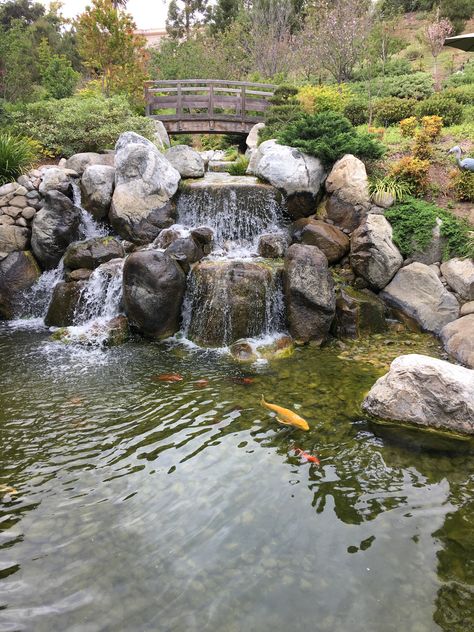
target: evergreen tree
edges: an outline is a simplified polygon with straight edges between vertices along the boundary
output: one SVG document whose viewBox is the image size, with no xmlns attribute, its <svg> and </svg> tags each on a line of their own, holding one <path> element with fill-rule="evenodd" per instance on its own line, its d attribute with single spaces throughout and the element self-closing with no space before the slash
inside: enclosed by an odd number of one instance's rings
<svg viewBox="0 0 474 632">
<path fill-rule="evenodd" d="M 208 0 L 171 0 L 168 11 L 166 26 L 167 31 L 170 37 L 177 40 L 185 39 L 188 40 L 194 27 L 204 23 L 206 19 Z"/>
</svg>

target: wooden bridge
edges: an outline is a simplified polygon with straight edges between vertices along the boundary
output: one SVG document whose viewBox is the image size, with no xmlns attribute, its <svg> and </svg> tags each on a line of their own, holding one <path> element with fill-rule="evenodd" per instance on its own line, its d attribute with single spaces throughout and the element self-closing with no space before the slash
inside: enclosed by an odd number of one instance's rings
<svg viewBox="0 0 474 632">
<path fill-rule="evenodd" d="M 174 134 L 197 133 L 235 133 L 248 134 L 253 125 L 264 120 L 264 112 L 270 104 L 269 99 L 272 95 L 276 86 L 268 84 L 215 80 L 165 80 L 145 82 L 146 115 L 162 121 L 169 133 Z"/>
</svg>

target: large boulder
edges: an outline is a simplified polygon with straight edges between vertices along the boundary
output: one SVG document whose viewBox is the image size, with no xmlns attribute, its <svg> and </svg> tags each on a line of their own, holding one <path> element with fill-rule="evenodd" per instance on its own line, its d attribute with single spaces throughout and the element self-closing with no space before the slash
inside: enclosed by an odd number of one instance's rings
<svg viewBox="0 0 474 632">
<path fill-rule="evenodd" d="M 436 223 L 432 230 L 431 239 L 422 250 L 414 244 L 414 249 L 409 258 L 410 262 L 417 261 L 429 265 L 442 261 L 447 242 L 447 238 L 442 235 L 441 232 L 442 220 L 437 217 Z"/>
<path fill-rule="evenodd" d="M 27 251 L 13 252 L 0 261 L 0 319 L 12 319 L 15 315 L 15 310 L 24 291 L 31 287 L 37 280 L 41 273 L 40 269 L 31 252 Z"/>
<path fill-rule="evenodd" d="M 63 168 L 56 167 L 50 167 L 44 172 L 41 183 L 39 187 L 39 192 L 43 195 L 52 190 L 60 191 L 61 193 L 66 194 L 70 191 L 71 181 L 70 177 Z"/>
<path fill-rule="evenodd" d="M 339 338 L 358 338 L 364 335 L 383 332 L 387 329 L 387 324 L 385 318 L 385 308 L 383 302 L 374 294 L 368 290 L 359 291 L 349 286 L 341 288 L 338 293 L 336 301 L 336 316 L 333 325 L 334 334 Z"/>
<path fill-rule="evenodd" d="M 131 325 L 135 327 L 146 336 L 157 339 L 168 337 L 176 333 L 180 327 L 180 316 L 186 281 L 185 274 L 175 259 L 163 252 L 152 250 L 143 250 L 131 254 L 126 260 L 123 272 L 123 294 L 125 311 Z"/>
<path fill-rule="evenodd" d="M 123 247 L 117 239 L 110 237 L 97 237 L 82 241 L 73 243 L 68 246 L 64 256 L 64 266 L 72 270 L 79 269 L 94 269 L 100 265 L 114 259 L 123 258 L 125 254 Z"/>
<path fill-rule="evenodd" d="M 445 325 L 459 317 L 459 304 L 454 295 L 447 291 L 432 268 L 419 262 L 415 262 L 400 269 L 389 285 L 385 287 L 380 296 L 389 306 L 399 310 L 416 321 L 423 330 L 438 334 Z"/>
<path fill-rule="evenodd" d="M 187 145 L 176 145 L 165 151 L 165 156 L 171 164 L 180 174 L 184 178 L 199 178 L 204 176 L 205 168 L 204 161 L 200 154 Z"/>
<path fill-rule="evenodd" d="M 56 267 L 69 244 L 78 240 L 81 217 L 81 212 L 68 197 L 55 190 L 47 192 L 42 209 L 35 215 L 32 226 L 32 235 L 31 242 L 33 252 L 43 268 L 48 269 Z"/>
<path fill-rule="evenodd" d="M 73 325 L 76 311 L 79 308 L 84 289 L 88 283 L 84 281 L 77 281 L 67 282 L 61 281 L 55 285 L 45 318 L 45 324 L 48 326 L 65 327 Z"/>
<path fill-rule="evenodd" d="M 147 243 L 152 241 L 162 229 L 173 225 L 174 208 L 170 200 L 177 190 L 180 178 L 180 174 L 158 150 L 155 145 L 146 139 L 132 132 L 126 132 L 119 137 L 116 146 L 116 166 L 115 187 L 109 216 L 113 226 L 120 236 L 135 243 Z"/>
<path fill-rule="evenodd" d="M 474 370 L 474 313 L 453 321 L 442 328 L 440 336 L 446 351 L 459 362 Z"/>
<path fill-rule="evenodd" d="M 331 194 L 326 205 L 327 217 L 340 227 L 351 231 L 356 229 L 367 213 L 370 206 L 370 199 L 366 169 L 364 163 L 351 154 L 347 154 L 335 163 L 325 183 L 326 191 Z"/>
<path fill-rule="evenodd" d="M 101 154 L 94 152 L 82 152 L 84 153 L 73 154 L 65 163 L 65 168 L 70 169 L 76 172 L 81 176 L 86 169 L 86 168 L 93 165 L 97 165 L 114 166 L 115 158 L 114 152 L 112 152 Z"/>
<path fill-rule="evenodd" d="M 388 221 L 381 215 L 369 214 L 364 221 L 352 235 L 350 259 L 351 265 L 356 274 L 364 279 L 372 289 L 379 290 L 387 285 L 404 262 L 402 256 L 392 240 L 392 228 Z"/>
<path fill-rule="evenodd" d="M 286 299 L 289 328 L 290 333 L 295 339 L 303 342 L 314 341 L 321 343 L 325 340 L 329 332 L 335 313 L 335 296 L 333 279 L 328 268 L 328 262 L 326 257 L 317 247 L 297 244 L 293 244 L 287 251 L 284 270 L 284 291 Z"/>
<path fill-rule="evenodd" d="M 363 409 L 372 416 L 383 421 L 398 421 L 423 427 L 455 431 L 468 434 L 474 434 L 474 371 L 445 361 L 417 354 L 399 356 L 392 362 L 389 372 L 377 381 L 368 394 L 363 403 Z"/>
<path fill-rule="evenodd" d="M 248 168 L 248 172 L 268 182 L 283 192 L 287 197 L 287 204 L 288 212 L 294 220 L 313 214 L 317 203 L 322 195 L 324 181 L 326 177 L 326 172 L 321 162 L 318 158 L 307 155 L 297 149 L 287 146 L 277 144 L 273 139 L 262 143 L 252 156 Z"/>
<path fill-rule="evenodd" d="M 441 264 L 441 273 L 450 287 L 466 301 L 470 301 L 474 300 L 474 260 L 468 258 L 464 259 L 454 258 Z"/>
<path fill-rule="evenodd" d="M 13 219 L 11 224 L 0 224 L 0 253 L 8 253 L 25 250 L 28 246 L 30 235 L 30 231 L 25 227 L 21 227 L 13 224 Z"/>
<path fill-rule="evenodd" d="M 115 168 L 110 166 L 102 165 L 91 165 L 86 168 L 81 179 L 82 201 L 83 207 L 97 220 L 101 220 L 107 217 L 110 209 L 115 182 Z"/>
<path fill-rule="evenodd" d="M 339 229 L 321 220 L 310 218 L 302 218 L 294 223 L 292 227 L 293 238 L 296 242 L 304 244 L 317 246 L 326 256 L 330 264 L 337 262 L 341 259 L 348 253 L 350 245 L 350 241 L 347 235 Z"/>
<path fill-rule="evenodd" d="M 265 332 L 273 294 L 273 275 L 269 267 L 261 263 L 230 260 L 232 261 L 203 261 L 195 266 L 190 277 L 190 301 L 188 312 L 191 320 L 187 324 L 189 338 L 202 346 L 217 346 L 228 345 L 240 339 L 258 336 Z"/>
</svg>

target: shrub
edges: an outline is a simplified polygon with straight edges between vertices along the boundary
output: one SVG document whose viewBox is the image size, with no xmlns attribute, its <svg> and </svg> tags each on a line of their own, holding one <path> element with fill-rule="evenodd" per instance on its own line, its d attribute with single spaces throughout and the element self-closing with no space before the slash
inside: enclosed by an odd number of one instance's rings
<svg viewBox="0 0 474 632">
<path fill-rule="evenodd" d="M 418 250 L 425 250 L 432 238 L 432 231 L 438 218 L 442 220 L 440 231 L 441 235 L 446 238 L 447 244 L 444 254 L 444 258 L 474 256 L 474 245 L 467 222 L 456 217 L 447 211 L 423 200 L 410 198 L 385 211 L 385 216 L 393 227 L 393 239 L 403 255 L 408 256 Z"/>
<path fill-rule="evenodd" d="M 470 60 L 472 61 L 466 62 L 462 70 L 455 73 L 448 78 L 446 82 L 446 87 L 452 87 L 470 84 L 474 84 L 474 60 Z"/>
<path fill-rule="evenodd" d="M 240 155 L 234 163 L 229 165 L 229 167 L 227 170 L 231 175 L 238 176 L 245 175 L 246 173 L 249 162 L 249 159 L 243 155 Z"/>
<path fill-rule="evenodd" d="M 272 104 L 265 112 L 265 127 L 259 131 L 259 138 L 260 142 L 271 139 L 276 137 L 281 130 L 287 125 L 298 119 L 302 114 L 302 109 L 296 97 L 298 93 L 298 89 L 293 86 L 284 84 L 277 87 L 272 98 L 270 100 Z"/>
<path fill-rule="evenodd" d="M 353 127 L 348 119 L 336 112 L 324 112 L 314 115 L 305 114 L 282 130 L 277 139 L 284 144 L 296 147 L 306 153 L 317 157 L 328 167 L 346 153 L 351 153 L 361 158 L 374 159 L 381 157 L 384 152 L 383 146 L 368 133 L 359 132 Z"/>
<path fill-rule="evenodd" d="M 414 157 L 407 156 L 402 158 L 391 167 L 390 174 L 393 177 L 407 183 L 411 186 L 413 193 L 421 195 L 426 191 L 428 184 L 429 161 Z"/>
<path fill-rule="evenodd" d="M 401 201 L 412 194 L 412 186 L 406 181 L 396 179 L 394 176 L 387 176 L 373 178 L 369 180 L 369 192 L 374 199 L 377 195 L 384 194 L 389 194 L 397 201 Z"/>
<path fill-rule="evenodd" d="M 88 151 L 101 151 L 113 147 L 118 137 L 122 132 L 131 130 L 149 138 L 153 138 L 153 123 L 148 119 L 134 114 L 127 100 L 119 95 L 108 99 L 101 97 L 82 98 L 78 97 L 40 102 L 28 104 L 10 113 L 11 125 L 14 132 L 35 139 L 49 152 L 56 156 Z"/>
<path fill-rule="evenodd" d="M 7 133 L 0 133 L 0 186 L 8 182 L 13 181 L 30 168 L 38 156 L 38 148 L 36 144 L 29 139 L 20 137 Z"/>
<path fill-rule="evenodd" d="M 462 85 L 455 87 L 448 88 L 444 90 L 439 94 L 445 97 L 453 99 L 459 103 L 466 105 L 474 105 L 474 84 L 469 84 L 465 85 Z"/>
<path fill-rule="evenodd" d="M 395 124 L 406 118 L 410 117 L 414 113 L 416 102 L 414 99 L 403 99 L 396 97 L 385 97 L 374 102 L 374 115 L 376 120 L 382 125 L 387 126 Z"/>
<path fill-rule="evenodd" d="M 440 94 L 438 95 L 434 95 L 428 99 L 419 103 L 416 107 L 416 114 L 420 117 L 437 115 L 442 118 L 445 125 L 450 126 L 461 122 L 463 115 L 463 110 L 462 106 L 454 100 Z"/>
<path fill-rule="evenodd" d="M 416 72 L 414 73 L 385 78 L 383 86 L 383 92 L 384 96 L 390 96 L 408 99 L 415 99 L 419 100 L 428 97 L 434 93 L 434 82 L 431 74 L 423 72 Z"/>
<path fill-rule="evenodd" d="M 416 132 L 415 137 L 415 141 L 413 147 L 413 156 L 421 160 L 427 160 L 431 158 L 432 154 L 432 140 L 431 136 L 422 129 Z"/>
<path fill-rule="evenodd" d="M 63 55 L 54 54 L 46 38 L 43 38 L 38 48 L 38 52 L 40 63 L 40 74 L 43 86 L 49 98 L 60 99 L 68 97 L 72 95 L 81 75 L 73 69 L 70 61 Z"/>
<path fill-rule="evenodd" d="M 334 111 L 342 113 L 350 97 L 350 91 L 343 83 L 339 86 L 327 85 L 320 85 L 316 86 L 312 85 L 303 86 L 298 92 L 297 98 L 304 112 L 311 114 L 315 114 L 324 111 Z"/>
<path fill-rule="evenodd" d="M 422 117 L 421 122 L 421 126 L 423 131 L 429 138 L 432 141 L 436 139 L 440 136 L 441 131 L 443 127 L 443 118 L 438 116 L 434 115 L 432 116 L 426 116 Z"/>
<path fill-rule="evenodd" d="M 414 136 L 417 128 L 418 122 L 416 117 L 413 116 L 403 119 L 399 122 L 399 125 L 402 137 L 406 138 Z"/>
<path fill-rule="evenodd" d="M 450 188 L 452 191 L 455 198 L 460 201 L 470 202 L 474 202 L 474 173 L 467 171 L 462 171 L 458 169 L 450 173 Z"/>
<path fill-rule="evenodd" d="M 355 126 L 362 125 L 368 122 L 368 104 L 366 100 L 361 97 L 353 96 L 349 100 L 344 107 L 343 115 Z"/>
<path fill-rule="evenodd" d="M 420 59 L 424 56 L 424 52 L 421 46 L 415 44 L 411 44 L 404 50 L 404 54 L 407 60 L 412 61 L 417 61 L 415 60 Z"/>
</svg>

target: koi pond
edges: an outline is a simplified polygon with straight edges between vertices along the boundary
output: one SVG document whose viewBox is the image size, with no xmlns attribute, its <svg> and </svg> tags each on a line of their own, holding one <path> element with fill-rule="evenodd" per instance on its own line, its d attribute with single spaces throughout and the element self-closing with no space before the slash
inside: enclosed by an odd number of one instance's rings
<svg viewBox="0 0 474 632">
<path fill-rule="evenodd" d="M 322 349 L 298 348 L 290 358 L 241 366 L 222 353 L 189 347 L 178 341 L 159 344 L 135 341 L 104 351 L 51 342 L 49 330 L 24 324 L 0 324 L 0 631 L 70 632 L 129 631 L 251 632 L 301 630 L 368 632 L 467 632 L 474 629 L 474 467 L 470 442 L 424 444 L 423 435 L 371 424 L 359 413 L 362 398 L 393 357 L 408 352 L 440 353 L 431 338 L 413 334 L 376 336 L 356 348 L 339 342 Z M 259 403 L 262 393 L 268 401 L 293 409 L 312 426 L 306 433 L 281 426 Z M 306 461 L 296 449 L 318 456 L 320 465 Z M 162 381 L 163 374 L 177 375 L 174 382 Z"/>
</svg>

